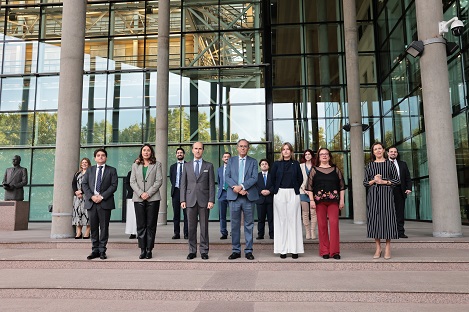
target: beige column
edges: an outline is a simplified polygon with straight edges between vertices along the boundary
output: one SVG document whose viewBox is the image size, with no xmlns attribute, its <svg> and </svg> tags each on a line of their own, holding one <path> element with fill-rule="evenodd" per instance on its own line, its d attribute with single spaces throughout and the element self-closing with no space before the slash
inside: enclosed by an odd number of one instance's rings
<svg viewBox="0 0 469 312">
<path fill-rule="evenodd" d="M 86 0 L 63 0 L 61 49 L 58 106 L 58 116 L 57 125 L 53 199 L 53 210 L 52 215 L 51 238 L 66 238 L 74 236 L 71 219 L 73 194 L 71 183 L 74 173 L 78 170 L 80 150 L 81 119 L 84 52 L 84 44 L 86 13 Z"/>
<path fill-rule="evenodd" d="M 353 205 L 354 224 L 362 224 L 366 223 L 366 208 L 365 189 L 363 185 L 364 173 L 364 163 L 363 140 L 360 89 L 358 61 L 358 43 L 356 19 L 356 5 L 355 0 L 343 0 L 345 39 L 346 72 L 347 78 L 347 93 L 349 113 L 349 124 L 351 125 L 350 136 L 351 166 Z"/>
<path fill-rule="evenodd" d="M 162 199 L 161 200 L 158 220 L 158 224 L 167 224 L 167 186 L 168 148 L 168 100 L 169 78 L 169 32 L 170 10 L 170 0 L 160 0 L 158 3 L 158 39 L 157 62 L 157 96 L 156 119 L 156 130 L 155 151 L 157 160 L 162 163 L 163 175 L 163 183 L 160 191 Z"/>
<path fill-rule="evenodd" d="M 426 136 L 428 164 L 433 225 L 433 237 L 458 237 L 462 236 L 461 218 L 460 211 L 455 152 L 450 101 L 447 59 L 445 43 L 434 43 L 425 45 L 424 53 L 420 58 L 421 76 Z M 426 40 L 440 37 L 438 23 L 443 20 L 443 14 L 441 0 L 416 0 L 417 27 L 419 40 Z"/>
</svg>

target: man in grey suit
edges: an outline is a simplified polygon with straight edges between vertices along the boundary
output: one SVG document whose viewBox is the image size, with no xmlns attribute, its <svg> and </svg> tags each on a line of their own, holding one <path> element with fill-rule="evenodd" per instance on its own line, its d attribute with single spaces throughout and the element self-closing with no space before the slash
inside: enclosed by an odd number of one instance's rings
<svg viewBox="0 0 469 312">
<path fill-rule="evenodd" d="M 12 161 L 13 167 L 6 170 L 2 184 L 5 191 L 4 196 L 5 201 L 11 200 L 18 201 L 24 201 L 24 191 L 23 187 L 27 184 L 27 169 L 20 166 L 21 161 L 21 157 L 19 155 L 15 155 Z"/>
<path fill-rule="evenodd" d="M 186 259 L 190 260 L 196 258 L 197 246 L 197 221 L 199 216 L 200 228 L 200 247 L 201 257 L 204 261 L 208 259 L 209 245 L 208 223 L 209 217 L 209 210 L 213 208 L 215 200 L 215 185 L 214 168 L 212 163 L 202 160 L 204 145 L 200 142 L 195 142 L 192 147 L 192 151 L 195 159 L 184 164 L 184 169 L 181 177 L 180 188 L 180 199 L 182 209 L 187 209 L 188 225 L 189 253 Z"/>
<path fill-rule="evenodd" d="M 241 211 L 244 216 L 244 230 L 246 245 L 244 250 L 245 256 L 248 260 L 254 260 L 253 251 L 254 203 L 259 199 L 259 194 L 257 189 L 258 171 L 257 161 L 254 158 L 247 156 L 249 149 L 249 142 L 244 139 L 240 139 L 237 144 L 238 156 L 229 158 L 225 175 L 226 182 L 228 185 L 227 196 L 230 206 L 232 241 L 232 253 L 228 259 L 233 260 L 241 257 L 240 233 L 241 221 Z"/>
<path fill-rule="evenodd" d="M 117 190 L 118 180 L 117 172 L 115 168 L 105 164 L 107 159 L 107 154 L 106 150 L 100 148 L 94 151 L 94 158 L 97 164 L 87 169 L 82 182 L 82 188 L 84 193 L 85 207 L 88 211 L 91 231 L 92 253 L 86 258 L 90 260 L 98 257 L 103 260 L 107 258 L 106 251 L 106 247 L 109 235 L 109 223 L 112 209 L 115 209 L 114 192 Z"/>
</svg>

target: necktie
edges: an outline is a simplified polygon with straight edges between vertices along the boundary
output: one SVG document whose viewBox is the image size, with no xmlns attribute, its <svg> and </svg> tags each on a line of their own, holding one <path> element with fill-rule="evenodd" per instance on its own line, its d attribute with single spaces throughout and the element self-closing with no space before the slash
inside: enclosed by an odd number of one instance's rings
<svg viewBox="0 0 469 312">
<path fill-rule="evenodd" d="M 196 160 L 196 164 L 195 171 L 196 178 L 198 178 L 200 173 L 200 166 L 199 164 L 200 160 Z"/>
<path fill-rule="evenodd" d="M 238 184 L 240 184 L 244 182 L 244 160 L 246 159 L 242 158 L 240 160 L 239 167 L 239 171 Z"/>
<path fill-rule="evenodd" d="M 99 193 L 100 193 L 101 188 L 102 176 L 102 170 L 103 166 L 99 166 L 98 168 L 99 168 L 97 177 L 96 186 L 96 192 Z"/>
<path fill-rule="evenodd" d="M 177 180 L 176 183 L 177 187 L 179 187 L 180 182 L 182 174 L 182 163 L 179 163 L 178 168 Z"/>
<path fill-rule="evenodd" d="M 263 175 L 264 179 L 264 183 L 266 187 L 267 175 L 266 173 L 265 173 Z"/>
<path fill-rule="evenodd" d="M 228 184 L 226 182 L 225 178 L 226 170 L 226 166 L 224 166 L 223 181 L 224 185 L 223 183 L 223 189 L 226 190 L 227 190 L 228 186 Z"/>
</svg>

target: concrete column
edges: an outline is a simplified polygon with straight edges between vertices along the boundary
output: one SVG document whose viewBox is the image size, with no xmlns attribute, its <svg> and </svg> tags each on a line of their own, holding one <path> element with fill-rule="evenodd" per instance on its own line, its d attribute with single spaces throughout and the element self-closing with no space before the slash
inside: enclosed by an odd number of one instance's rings
<svg viewBox="0 0 469 312">
<path fill-rule="evenodd" d="M 424 52 L 420 59 L 426 138 L 431 201 L 432 205 L 433 231 L 433 237 L 462 237 L 461 217 L 460 212 L 455 153 L 449 90 L 448 70 L 445 44 L 439 43 L 425 45 Z M 440 37 L 438 23 L 443 20 L 443 14 L 441 0 L 416 0 L 417 27 L 419 40 L 425 40 Z"/>
<path fill-rule="evenodd" d="M 158 220 L 158 224 L 167 224 L 167 180 L 168 154 L 168 101 L 169 79 L 169 38 L 170 0 L 160 0 L 158 3 L 158 39 L 157 62 L 157 96 L 156 119 L 156 130 L 155 151 L 157 160 L 161 162 L 163 173 L 163 183 L 160 191 L 162 199 L 161 200 Z"/>
<path fill-rule="evenodd" d="M 347 81 L 347 93 L 349 112 L 349 122 L 351 126 L 350 135 L 351 165 L 354 224 L 362 224 L 366 223 L 366 210 L 365 189 L 363 185 L 364 173 L 364 161 L 363 142 L 362 123 L 358 61 L 358 43 L 356 19 L 356 5 L 355 0 L 344 0 L 343 2 L 345 41 L 346 69 Z"/>
<path fill-rule="evenodd" d="M 72 224 L 72 209 L 73 193 L 71 183 L 74 173 L 79 169 L 80 142 L 82 103 L 85 25 L 86 17 L 86 0 L 63 0 L 61 49 L 58 106 L 58 111 L 54 181 L 51 238 L 66 238 L 74 236 Z"/>
</svg>

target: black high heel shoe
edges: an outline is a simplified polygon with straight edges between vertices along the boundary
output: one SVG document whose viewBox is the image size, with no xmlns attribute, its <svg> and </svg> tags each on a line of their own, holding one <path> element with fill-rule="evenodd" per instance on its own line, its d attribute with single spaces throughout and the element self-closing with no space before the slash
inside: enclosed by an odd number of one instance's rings
<svg viewBox="0 0 469 312">
<path fill-rule="evenodd" d="M 80 236 L 75 236 L 75 239 L 82 239 L 82 234 L 78 235 Z"/>
</svg>

